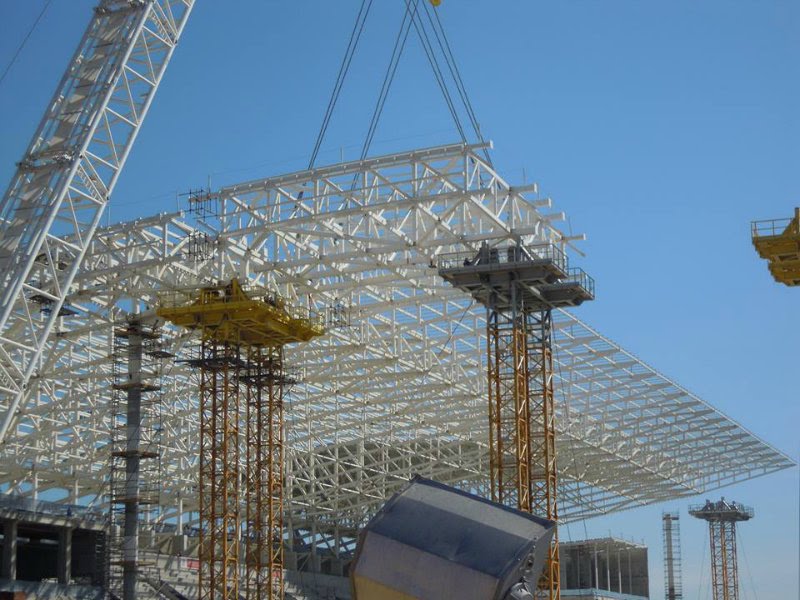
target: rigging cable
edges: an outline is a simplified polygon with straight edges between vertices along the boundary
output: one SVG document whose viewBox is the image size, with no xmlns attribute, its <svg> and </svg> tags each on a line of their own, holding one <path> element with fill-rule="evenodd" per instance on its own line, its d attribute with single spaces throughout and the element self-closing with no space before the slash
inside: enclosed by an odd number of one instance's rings
<svg viewBox="0 0 800 600">
<path fill-rule="evenodd" d="M 479 123 L 466 88 L 444 28 L 437 11 L 434 9 L 430 9 L 426 4 L 425 9 L 438 44 L 444 57 L 451 75 L 456 85 L 457 90 L 466 110 L 478 141 L 483 144 L 485 141 L 482 135 Z M 488 150 L 484 148 L 484 154 L 490 166 L 492 165 Z M 435 22 L 431 14 L 435 17 Z"/>
<path fill-rule="evenodd" d="M 436 53 L 425 28 L 424 23 L 421 18 L 413 20 L 413 24 L 422 44 L 423 48 L 434 73 L 434 76 L 440 89 L 463 142 L 466 144 L 467 140 L 454 103 L 438 61 L 436 57 Z"/>
<path fill-rule="evenodd" d="M 312 170 L 317 158 L 345 80 L 358 44 L 360 40 L 373 0 L 362 0 L 341 65 L 337 77 L 311 156 L 308 168 Z"/>
<path fill-rule="evenodd" d="M 17 49 L 0 77 L 0 84 L 1 84 L 15 63 L 24 47 L 35 30 L 52 2 L 52 0 L 46 0 L 46 1 L 34 22 Z"/>
<path fill-rule="evenodd" d="M 375 105 L 360 156 L 361 160 L 365 159 L 373 139 L 392 83 L 404 48 L 409 34 L 411 23 L 414 19 L 418 4 L 418 0 L 413 0 L 414 4 L 413 13 L 410 9 L 410 5 L 406 1 L 406 6 L 398 33 L 396 37 L 390 61 L 386 71 L 379 95 Z M 358 180 L 354 179 L 353 188 Z"/>
<path fill-rule="evenodd" d="M 365 159 L 375 134 L 380 117 L 383 111 L 390 87 L 393 81 L 399 62 L 400 55 L 403 51 L 410 27 L 406 22 L 410 14 L 410 23 L 415 29 L 421 42 L 428 61 L 433 71 L 435 79 L 442 93 L 452 118 L 463 142 L 467 144 L 467 139 L 452 97 L 449 91 L 446 80 L 438 61 L 434 47 L 425 28 L 425 24 L 418 12 L 418 0 L 405 0 L 406 9 L 396 43 L 395 48 L 399 52 L 393 53 L 376 107 L 373 115 L 365 142 L 362 150 L 361 159 Z"/>
</svg>

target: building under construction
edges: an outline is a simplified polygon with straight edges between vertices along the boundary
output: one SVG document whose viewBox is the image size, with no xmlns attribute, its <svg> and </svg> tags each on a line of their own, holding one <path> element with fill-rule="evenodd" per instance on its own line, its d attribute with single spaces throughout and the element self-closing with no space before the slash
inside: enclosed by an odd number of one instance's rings
<svg viewBox="0 0 800 600">
<path fill-rule="evenodd" d="M 595 297 L 594 280 L 570 263 L 581 238 L 558 227 L 565 218 L 531 185 L 508 181 L 492 165 L 487 141 L 456 143 L 363 158 L 191 193 L 181 210 L 101 225 L 109 199 L 193 8 L 193 0 L 102 0 L 0 205 L 0 472 L 2 539 L 0 590 L 101 598 L 343 598 L 359 532 L 385 501 L 417 474 L 561 523 L 693 495 L 794 466 L 792 460 L 577 317 L 576 306 Z M 616 539 L 552 547 L 538 595 L 557 599 L 570 585 L 647 598 L 646 549 Z"/>
</svg>

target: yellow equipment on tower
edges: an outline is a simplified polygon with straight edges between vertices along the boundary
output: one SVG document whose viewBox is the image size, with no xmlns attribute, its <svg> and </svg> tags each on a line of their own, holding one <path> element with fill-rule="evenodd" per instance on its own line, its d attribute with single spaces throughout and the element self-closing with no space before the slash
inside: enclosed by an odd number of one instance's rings
<svg viewBox="0 0 800 600">
<path fill-rule="evenodd" d="M 229 283 L 176 293 L 164 299 L 156 314 L 178 326 L 201 331 L 201 349 L 198 357 L 188 362 L 200 372 L 200 459 L 199 488 L 200 542 L 199 598 L 203 600 L 252 598 L 262 600 L 282 600 L 283 596 L 283 395 L 286 384 L 291 383 L 284 370 L 283 347 L 288 343 L 307 342 L 324 333 L 323 324 L 309 313 L 287 305 L 283 299 L 270 293 L 255 299 L 246 293 L 236 278 Z M 239 551 L 243 541 L 244 555 Z"/>
<path fill-rule="evenodd" d="M 790 219 L 785 219 L 758 221 L 752 222 L 752 241 L 760 257 L 769 261 L 769 269 L 775 280 L 788 286 L 800 286 L 800 208 L 796 208 L 794 217 Z"/>
</svg>

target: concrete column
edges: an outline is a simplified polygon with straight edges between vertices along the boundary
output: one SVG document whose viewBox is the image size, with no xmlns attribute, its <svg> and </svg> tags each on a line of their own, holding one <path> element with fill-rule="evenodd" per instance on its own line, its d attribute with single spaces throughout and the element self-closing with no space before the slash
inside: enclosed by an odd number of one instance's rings
<svg viewBox="0 0 800 600">
<path fill-rule="evenodd" d="M 627 551 L 628 575 L 628 593 L 633 594 L 632 570 L 631 565 L 631 552 L 629 548 Z"/>
<path fill-rule="evenodd" d="M 62 528 L 59 532 L 58 559 L 57 562 L 57 575 L 59 584 L 65 585 L 70 583 L 72 551 L 72 529 L 66 528 Z"/>
<path fill-rule="evenodd" d="M 4 538 L 2 552 L 2 564 L 0 564 L 0 577 L 11 580 L 15 580 L 17 571 L 17 544 L 18 524 L 16 520 L 9 519 L 4 521 L 3 528 Z"/>
</svg>

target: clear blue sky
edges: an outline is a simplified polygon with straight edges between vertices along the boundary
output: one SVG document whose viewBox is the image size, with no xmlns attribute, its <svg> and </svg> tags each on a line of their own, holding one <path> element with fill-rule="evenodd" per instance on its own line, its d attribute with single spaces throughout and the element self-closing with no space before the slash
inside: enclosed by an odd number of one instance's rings
<svg viewBox="0 0 800 600">
<path fill-rule="evenodd" d="M 502 174 L 513 183 L 535 180 L 570 215 L 573 231 L 588 233 L 586 267 L 597 279 L 599 300 L 581 309 L 582 318 L 796 459 L 798 455 L 798 343 L 800 291 L 775 284 L 749 243 L 749 221 L 759 218 L 788 217 L 800 200 L 800 3 L 793 1 L 556 2 L 445 0 L 440 10 L 485 134 L 495 142 L 494 159 Z M 357 8 L 358 1 L 200 0 L 111 202 L 113 220 L 175 209 L 175 193 L 211 180 L 213 186 L 305 167 Z M 0 90 L 0 180 L 7 183 L 87 22 L 95 0 L 55 0 Z M 798 473 L 796 469 L 722 490 L 723 495 L 755 506 L 757 518 L 740 527 L 746 558 L 741 561 L 743 598 L 798 598 Z M 455 132 L 416 39 L 410 40 L 374 146 L 381 153 L 456 140 Z M 377 1 L 320 161 L 354 157 L 362 140 L 402 10 L 402 2 Z M 682 510 L 686 599 L 709 598 L 708 581 L 699 582 L 706 540 L 704 526 L 686 517 L 687 500 L 586 522 L 588 535 L 623 534 L 651 545 L 651 597 L 662 598 L 660 510 Z M 5 66 L 45 0 L 0 0 L 0 68 Z M 583 537 L 583 524 L 572 524 L 564 537 Z"/>
</svg>

